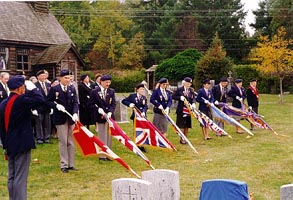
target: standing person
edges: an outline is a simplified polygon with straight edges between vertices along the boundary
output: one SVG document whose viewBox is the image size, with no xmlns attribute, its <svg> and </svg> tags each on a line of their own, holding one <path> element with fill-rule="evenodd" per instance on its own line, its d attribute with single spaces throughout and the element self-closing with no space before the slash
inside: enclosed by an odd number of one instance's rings
<svg viewBox="0 0 293 200">
<path fill-rule="evenodd" d="M 232 86 L 230 91 L 227 93 L 232 99 L 233 97 L 232 106 L 236 108 L 241 109 L 243 108 L 243 104 L 245 97 L 246 99 L 246 94 L 245 90 L 242 86 L 242 79 L 236 79 L 235 82 L 235 86 Z M 236 126 L 236 133 L 237 133 L 241 134 L 245 132 L 243 131 L 242 131 L 240 127 Z M 241 118 L 242 117 L 235 117 L 235 121 L 236 119 L 239 123 Z"/>
<path fill-rule="evenodd" d="M 115 94 L 115 90 L 112 88 L 110 88 L 112 77 L 109 75 L 103 75 L 101 78 L 101 85 L 92 90 L 90 94 L 89 107 L 94 113 L 94 123 L 95 121 L 98 128 L 98 136 L 104 143 L 106 145 L 110 148 L 111 148 L 112 140 L 111 136 L 109 133 L 109 125 L 107 121 L 106 120 L 104 115 L 106 115 L 110 118 L 112 117 L 114 120 L 114 116 L 113 114 L 115 110 L 116 105 Z M 100 155 L 99 160 L 108 161 L 109 159 L 104 155 Z"/>
<path fill-rule="evenodd" d="M 172 97 L 173 99 L 178 101 L 178 103 L 176 111 L 177 116 L 176 121 L 177 126 L 178 126 L 186 137 L 188 136 L 188 128 L 192 128 L 191 121 L 191 116 L 187 108 L 184 103 L 185 98 L 189 103 L 190 103 L 193 108 L 195 108 L 196 96 L 193 88 L 191 88 L 192 83 L 192 79 L 189 77 L 185 77 L 183 81 L 182 82 L 183 86 L 178 88 L 175 92 Z M 180 141 L 181 144 L 188 144 L 185 140 L 181 138 Z"/>
<path fill-rule="evenodd" d="M 127 98 L 124 98 L 121 103 L 131 108 L 137 107 L 136 108 L 140 111 L 142 116 L 145 117 L 148 109 L 147 101 L 147 97 L 145 95 L 145 91 L 144 84 L 141 83 L 136 85 L 135 90 L 136 90 L 135 93 L 130 94 Z M 130 115 L 130 119 L 133 120 L 134 120 L 135 114 L 133 110 L 131 117 Z M 142 146 L 140 147 L 139 147 L 142 152 L 146 152 L 146 149 Z"/>
<path fill-rule="evenodd" d="M 92 123 L 93 125 L 91 118 L 91 109 L 89 109 L 88 104 L 89 99 L 90 97 L 90 93 L 92 89 L 90 84 L 90 80 L 88 75 L 87 74 L 83 74 L 80 79 L 81 81 L 79 85 L 78 84 L 79 96 L 79 110 L 80 122 L 84 125 L 89 129 L 89 127 Z"/>
<path fill-rule="evenodd" d="M 51 88 L 47 97 L 47 103 L 54 109 L 53 118 L 53 123 L 56 127 L 58 136 L 59 144 L 60 165 L 62 173 L 68 173 L 69 170 L 77 170 L 74 166 L 74 150 L 75 150 L 74 146 L 73 135 L 72 136 L 74 121 L 78 121 L 78 106 L 77 95 L 74 87 L 70 87 L 70 74 L 68 70 L 61 70 L 60 75 L 60 83 L 57 85 Z M 73 116 L 72 120 L 65 112 L 69 113 Z"/>
<path fill-rule="evenodd" d="M 5 99 L 8 97 L 10 92 L 8 87 L 7 84 L 8 81 L 10 76 L 9 73 L 5 72 L 1 72 L 0 77 L 0 103 Z M 1 136 L 0 138 L 0 147 L 4 146 L 2 145 Z"/>
<path fill-rule="evenodd" d="M 54 124 L 53 123 L 53 119 L 52 115 L 54 111 L 50 113 L 51 125 L 51 134 L 52 138 L 56 139 L 57 138 L 58 138 L 57 134 L 57 130 Z M 53 87 L 59 84 L 59 80 L 56 78 L 55 78 L 51 80 L 50 83 L 51 87 Z"/>
<path fill-rule="evenodd" d="M 153 110 L 154 114 L 153 121 L 153 123 L 166 137 L 168 125 L 168 121 L 167 120 L 162 112 L 163 109 L 167 114 L 169 114 L 171 105 L 172 105 L 172 98 L 171 93 L 167 88 L 168 84 L 168 79 L 166 78 L 161 78 L 158 82 L 158 86 L 153 92 L 151 96 L 150 101 L 154 106 Z"/>
<path fill-rule="evenodd" d="M 44 104 L 39 106 L 34 110 L 32 110 L 33 116 L 34 114 L 37 144 L 49 143 L 50 142 L 51 126 L 51 119 L 50 117 L 51 109 L 48 105 Z M 46 82 L 47 77 L 46 76 L 46 72 L 45 70 L 41 70 L 36 73 L 36 75 L 38 80 L 35 84 L 36 86 L 41 92 L 41 93 L 45 99 L 49 92 L 51 87 L 49 83 Z"/>
<path fill-rule="evenodd" d="M 210 109 L 207 104 L 208 104 L 208 102 L 212 103 L 214 102 L 214 98 L 211 89 L 210 91 L 211 84 L 210 86 L 210 81 L 209 79 L 205 79 L 203 82 L 203 86 L 202 88 L 198 90 L 198 94 L 196 100 L 198 103 L 199 101 L 199 110 L 206 115 L 211 119 L 212 119 L 212 117 Z M 206 140 L 210 140 L 211 138 L 208 133 L 208 128 L 203 126 L 204 125 L 200 125 L 202 128 L 202 133 L 205 141 Z"/>
<path fill-rule="evenodd" d="M 257 114 L 258 114 L 259 98 L 259 94 L 257 88 L 257 81 L 255 78 L 250 80 L 250 85 L 246 92 L 247 96 L 247 98 L 248 106 Z M 255 130 L 254 126 L 251 122 L 250 127 L 251 125 L 251 130 Z"/>
<path fill-rule="evenodd" d="M 7 154 L 8 158 L 8 180 L 7 184 L 9 195 L 9 199 L 14 200 L 22 200 L 27 199 L 27 182 L 31 157 L 31 149 L 35 149 L 35 144 L 30 115 L 31 115 L 31 109 L 44 103 L 44 99 L 39 90 L 37 90 L 35 85 L 30 81 L 25 81 L 24 76 L 16 75 L 9 80 L 7 84 L 11 92 L 8 98 L 3 101 L 0 106 L 0 135 L 3 140 L 3 147 Z"/>
<path fill-rule="evenodd" d="M 102 74 L 98 73 L 95 75 L 95 83 L 94 81 L 91 85 L 92 89 L 95 89 L 96 87 L 100 87 Z"/>
<path fill-rule="evenodd" d="M 212 93 L 215 101 L 214 104 L 220 109 L 222 108 L 218 106 L 219 102 L 226 103 L 227 101 L 227 88 L 228 82 L 227 78 L 221 78 L 220 81 L 220 83 L 212 87 Z M 222 120 L 218 119 L 214 119 L 215 124 L 217 124 L 220 128 L 224 129 L 224 122 Z"/>
</svg>

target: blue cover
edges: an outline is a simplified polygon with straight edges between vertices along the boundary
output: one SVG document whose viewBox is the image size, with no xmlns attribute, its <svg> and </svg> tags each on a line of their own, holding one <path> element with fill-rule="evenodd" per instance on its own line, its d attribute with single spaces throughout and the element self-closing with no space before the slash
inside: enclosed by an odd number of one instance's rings
<svg viewBox="0 0 293 200">
<path fill-rule="evenodd" d="M 213 180 L 207 180 L 202 183 L 202 188 L 201 188 L 199 200 L 249 200 L 248 189 L 247 184 L 244 182 L 239 181 L 235 180 L 221 179 L 215 179 Z"/>
</svg>

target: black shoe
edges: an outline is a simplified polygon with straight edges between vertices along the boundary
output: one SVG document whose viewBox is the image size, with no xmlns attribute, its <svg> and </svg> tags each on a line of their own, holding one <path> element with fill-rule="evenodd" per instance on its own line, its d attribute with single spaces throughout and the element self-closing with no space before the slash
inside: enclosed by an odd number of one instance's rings
<svg viewBox="0 0 293 200">
<path fill-rule="evenodd" d="M 68 167 L 67 170 L 73 170 L 77 171 L 80 170 L 74 167 Z"/>
<path fill-rule="evenodd" d="M 61 168 L 62 173 L 68 173 L 68 169 L 66 168 Z"/>
<path fill-rule="evenodd" d="M 137 147 L 143 152 L 146 153 L 147 152 L 145 148 L 146 147 L 141 146 Z"/>
<path fill-rule="evenodd" d="M 111 159 L 107 158 L 105 159 L 108 161 L 113 161 Z"/>
<path fill-rule="evenodd" d="M 52 143 L 48 140 L 45 140 L 44 143 L 48 144 Z"/>
<path fill-rule="evenodd" d="M 37 144 L 42 144 L 45 143 L 41 140 L 37 140 Z"/>
<path fill-rule="evenodd" d="M 107 161 L 107 158 L 99 158 L 99 160 L 103 161 Z"/>
</svg>

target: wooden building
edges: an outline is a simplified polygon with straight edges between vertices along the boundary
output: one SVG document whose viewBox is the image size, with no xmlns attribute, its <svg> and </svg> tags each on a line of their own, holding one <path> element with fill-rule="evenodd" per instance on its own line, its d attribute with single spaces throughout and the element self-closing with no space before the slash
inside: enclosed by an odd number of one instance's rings
<svg viewBox="0 0 293 200">
<path fill-rule="evenodd" d="M 49 79 L 52 79 L 58 76 L 61 69 L 69 69 L 75 77 L 76 80 L 79 75 L 79 70 L 85 65 L 73 42 L 54 16 L 49 11 L 49 6 L 48 2 L 41 1 L 35 2 L 18 2 L 0 1 L 0 11 L 1 15 L 0 30 L 0 72 L 5 71 L 9 72 L 12 75 L 24 73 L 27 77 L 35 75 L 36 72 L 41 69 L 46 69 L 49 73 Z"/>
</svg>

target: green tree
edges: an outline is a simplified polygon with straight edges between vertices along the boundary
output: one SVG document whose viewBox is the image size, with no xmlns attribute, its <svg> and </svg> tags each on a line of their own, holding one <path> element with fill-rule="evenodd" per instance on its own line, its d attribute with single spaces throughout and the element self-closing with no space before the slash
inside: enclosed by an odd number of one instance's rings
<svg viewBox="0 0 293 200">
<path fill-rule="evenodd" d="M 285 39 L 286 32 L 284 27 L 280 27 L 277 34 L 273 35 L 272 40 L 267 36 L 259 36 L 259 41 L 256 48 L 251 51 L 251 58 L 256 60 L 258 62 L 256 66 L 260 71 L 268 75 L 275 76 L 279 76 L 280 96 L 280 103 L 284 102 L 283 101 L 283 93 L 282 84 L 285 77 L 289 75 L 292 75 L 293 71 L 293 50 L 288 47 L 293 44 L 293 39 Z"/>
<path fill-rule="evenodd" d="M 175 82 L 182 80 L 183 78 L 187 76 L 193 78 L 194 78 L 194 73 L 197 65 L 197 61 L 201 58 L 202 54 L 198 50 L 194 49 L 188 49 L 184 51 L 177 54 L 173 57 L 165 60 L 161 63 L 158 66 L 155 71 L 155 75 L 156 79 L 158 79 L 164 77 L 168 78 L 170 81 Z"/>
<path fill-rule="evenodd" d="M 213 79 L 217 81 L 222 77 L 227 77 L 228 73 L 228 72 L 232 70 L 233 63 L 231 59 L 228 57 L 226 57 L 227 52 L 223 49 L 223 45 L 217 33 L 216 33 L 214 38 L 209 49 L 208 49 L 204 55 L 198 62 L 198 64 L 197 69 L 195 73 L 196 80 L 196 84 L 199 88 L 203 79 Z"/>
</svg>

